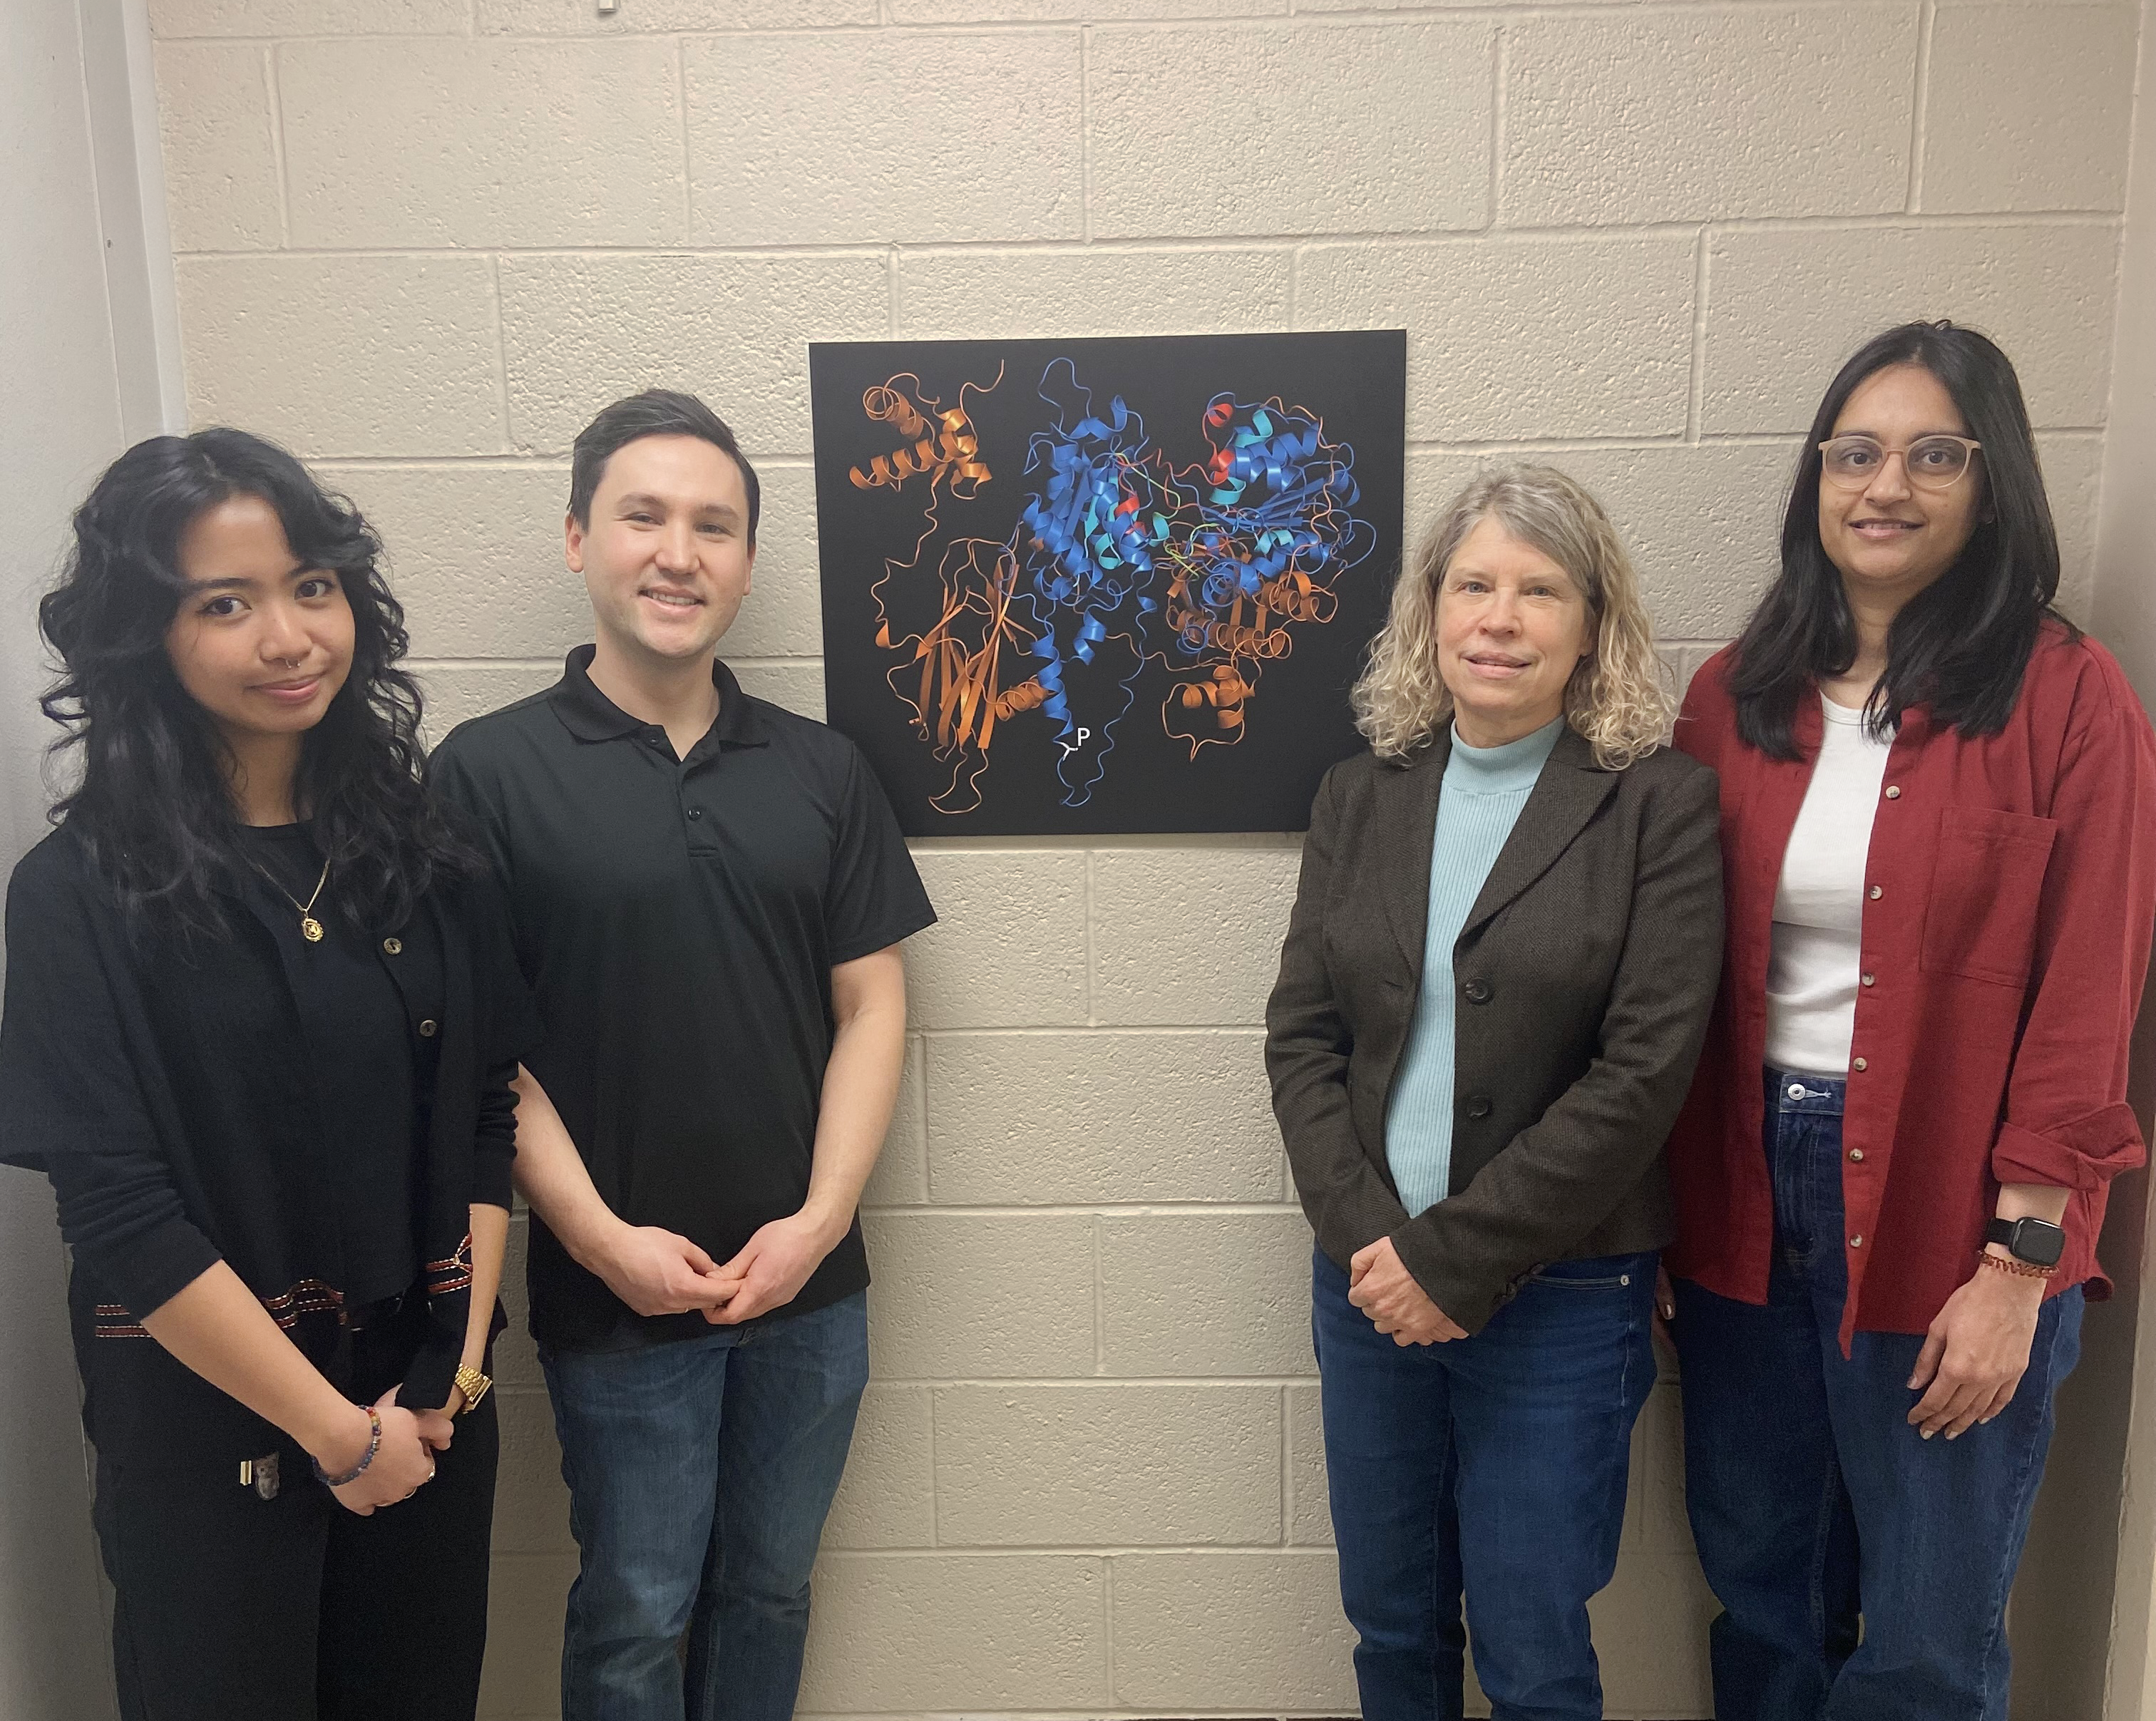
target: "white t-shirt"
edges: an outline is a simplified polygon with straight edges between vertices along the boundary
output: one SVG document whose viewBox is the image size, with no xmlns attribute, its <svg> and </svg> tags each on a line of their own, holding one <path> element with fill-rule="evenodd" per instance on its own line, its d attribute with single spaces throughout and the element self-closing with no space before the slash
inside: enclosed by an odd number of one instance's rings
<svg viewBox="0 0 2156 1721">
<path fill-rule="evenodd" d="M 1772 1066 L 1813 1074 L 1838 1076 L 1847 1073 L 1860 980 L 1861 926 L 1870 836 L 1892 739 L 1871 737 L 1860 712 L 1822 698 L 1824 732 L 1821 750 L 1786 849 L 1775 897 L 1767 998 L 1766 1058 Z"/>
</svg>

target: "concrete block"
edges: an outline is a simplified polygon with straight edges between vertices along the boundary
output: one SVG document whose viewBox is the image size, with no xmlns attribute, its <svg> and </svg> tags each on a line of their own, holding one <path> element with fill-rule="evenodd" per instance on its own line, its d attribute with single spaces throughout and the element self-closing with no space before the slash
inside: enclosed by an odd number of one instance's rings
<svg viewBox="0 0 2156 1721">
<path fill-rule="evenodd" d="M 1507 27 L 1500 218 L 1503 224 L 1552 226 L 1899 211 L 1906 203 L 1919 8 L 1868 0 L 1866 4 L 1765 9 L 1691 8 L 1620 16 L 1529 18 Z"/>
<path fill-rule="evenodd" d="M 1080 49 L 1076 31 L 1039 35 L 883 32 L 692 39 L 685 46 L 695 243 L 711 245 L 1075 239 L 1084 231 Z"/>
<path fill-rule="evenodd" d="M 303 456 L 488 455 L 507 451 L 498 375 L 495 305 L 490 261 L 471 257 L 264 255 L 179 258 L 176 270 L 190 415 L 194 424 L 236 424 L 277 439 Z"/>
<path fill-rule="evenodd" d="M 1100 1547 L 1278 1543 L 1281 1527 L 1281 1441 L 1280 1394 L 1270 1387 L 1137 1386 L 1117 1383 L 1070 1386 L 952 1387 L 936 1390 L 936 1496 L 939 1544 Z"/>
<path fill-rule="evenodd" d="M 563 668 L 560 660 L 434 663 L 416 659 L 408 665 L 419 679 L 425 701 L 424 732 L 430 744 L 440 741 L 459 723 L 490 712 L 549 687 L 560 679 Z"/>
<path fill-rule="evenodd" d="M 1804 431 L 1839 366 L 1868 338 L 1905 320 L 1949 316 L 1988 333 L 2016 364 L 2033 421 L 2041 427 L 2095 428 L 2107 414 L 2118 230 L 2108 223 L 1720 232 L 1711 238 L 1702 427 L 1707 434 Z"/>
<path fill-rule="evenodd" d="M 1706 1715 L 1713 1713 L 1707 1659 L 1707 1626 L 1718 1609 L 1692 1555 L 1641 1552 L 1622 1554 L 1613 1583 L 1589 1604 L 1593 1636 L 1599 1660 L 1606 1711 L 1613 1715 Z"/>
<path fill-rule="evenodd" d="M 1695 265 L 1690 234 L 1656 234 L 1570 238 L 1491 239 L 1309 247 L 1299 255 L 1296 315 L 1299 327 L 1407 327 L 1409 333 L 1407 426 L 1410 439 L 1469 442 L 1571 437 L 1676 436 L 1685 430 L 1691 378 Z"/>
<path fill-rule="evenodd" d="M 1296 1210 L 1248 1213 L 1150 1215 L 1106 1217 L 1101 1221 L 1101 1372 L 1114 1377 L 1307 1376 L 1314 1369 L 1310 1333 L 1311 1230 Z"/>
<path fill-rule="evenodd" d="M 148 0 L 150 24 L 156 38 L 331 36 L 404 34 L 463 35 L 468 25 L 470 0 Z"/>
<path fill-rule="evenodd" d="M 871 1292 L 871 1356 L 875 1378 L 886 1381 L 1041 1377 L 1090 1378 L 1095 1371 L 1094 1220 L 1083 1215 L 979 1216 L 888 1210 L 864 1216 L 875 1284 Z"/>
<path fill-rule="evenodd" d="M 936 1542 L 932 1417 L 930 1389 L 871 1383 L 865 1394 L 846 1469 L 825 1528 L 822 1546 L 832 1549 L 927 1548 Z"/>
<path fill-rule="evenodd" d="M 1327 1550 L 1282 1550 L 1129 1554 L 1111 1560 L 1115 1628 L 1115 1699 L 1120 1706 L 1185 1714 L 1199 1710 L 1352 1714 L 1357 1697 L 1351 1657 L 1354 1638 L 1340 1608 L 1336 1558 Z"/>
<path fill-rule="evenodd" d="M 167 207 L 175 252 L 273 249 L 281 244 L 280 188 L 271 117 L 268 60 L 264 49 L 252 44 L 168 41 L 157 45 L 154 57 Z"/>
<path fill-rule="evenodd" d="M 501 1297 L 509 1324 L 494 1343 L 492 1377 L 504 1393 L 516 1389 L 544 1390 L 544 1380 L 529 1330 L 526 1271 L 529 1215 L 521 1209 L 513 1213 L 508 1231 Z"/>
<path fill-rule="evenodd" d="M 1941 12 L 1933 28 L 1919 207 L 1927 212 L 2123 208 L 2133 103 L 2137 19 L 2124 7 L 2035 4 Z"/>
<path fill-rule="evenodd" d="M 679 244 L 685 236 L 685 166 L 675 44 L 666 39 L 560 43 L 394 39 L 295 42 L 277 50 L 294 244 L 334 248 Z"/>
<path fill-rule="evenodd" d="M 1628 1491 L 1625 1546 L 1635 1551 L 1690 1557 L 1694 1549 L 1686 1513 L 1684 1486 L 1681 1397 L 1679 1387 L 1673 1381 L 1657 1384 L 1635 1428 Z"/>
<path fill-rule="evenodd" d="M 1201 236 L 1425 231 L 1478 226 L 1487 218 L 1491 137 L 1490 70 L 1495 31 L 1486 22 L 1447 21 L 1350 27 L 1095 28 L 1090 39 L 1087 77 L 1092 236 Z M 1264 92 L 1263 123 L 1254 124 L 1252 91 Z"/>
<path fill-rule="evenodd" d="M 1085 940 L 1086 861 L 1082 854 L 1040 850 L 972 851 L 916 848 L 914 860 L 940 919 L 908 943 L 909 1020 L 921 1030 L 1083 1025 L 1087 1019 Z M 938 1050 L 932 1044 L 928 1053 L 932 1083 Z"/>
<path fill-rule="evenodd" d="M 1280 945 L 1293 904 L 1300 863 L 1300 845 L 1262 848 L 1219 847 L 1101 850 L 1091 856 L 1092 1004 L 1097 1020 L 1134 1025 L 1262 1024 L 1265 999 L 1276 977 Z M 1251 716 L 1254 727 L 1268 722 L 1261 693 Z"/>
<path fill-rule="evenodd" d="M 819 656 L 822 645 L 818 528 L 813 468 L 806 466 L 758 466 L 760 517 L 752 591 L 724 641 L 724 653 L 743 657 Z"/>
<path fill-rule="evenodd" d="M 909 248 L 899 252 L 899 332 L 905 336 L 973 337 L 1183 333 L 1286 329 L 1292 324 L 1291 251 L 1241 249 L 1033 251 L 917 250 Z"/>
<path fill-rule="evenodd" d="M 654 385 L 686 389 L 702 397 L 734 429 L 752 458 L 811 452 L 806 349 L 809 341 L 878 338 L 889 334 L 888 270 L 881 255 L 834 254 L 810 256 L 511 256 L 500 265 L 511 420 L 520 450 L 562 455 L 596 412 L 614 399 Z"/>
<path fill-rule="evenodd" d="M 501 1442 L 491 1544 L 495 1553 L 574 1554 L 576 1544 L 569 1532 L 569 1495 L 560 1469 L 560 1450 L 548 1395 L 543 1389 L 501 1386 L 496 1393 Z"/>
<path fill-rule="evenodd" d="M 1496 465 L 1526 463 L 1556 466 L 1584 484 L 1604 503 L 1632 558 L 1658 638 L 1673 640 L 1727 636 L 1738 631 L 1778 568 L 1780 523 L 1800 438 L 1782 444 L 1667 444 L 1635 449 L 1603 447 L 1522 455 L 1486 455 L 1418 450 L 1408 457 L 1409 517 L 1418 544 L 1471 477 Z"/>
<path fill-rule="evenodd" d="M 814 660 L 779 660 L 731 664 L 745 691 L 799 716 L 822 722 L 825 714 L 823 670 L 820 661 Z"/>
<path fill-rule="evenodd" d="M 1099 22 L 1125 19 L 1163 20 L 1192 17 L 1229 18 L 1282 14 L 1289 10 L 1288 0 L 889 0 L 892 21 L 901 24 L 963 23 L 982 22 L 1046 22 L 1065 20 Z"/>
<path fill-rule="evenodd" d="M 592 635 L 590 606 L 583 580 L 564 565 L 562 533 L 569 480 L 566 464 L 483 465 L 462 462 L 447 465 L 317 465 L 316 475 L 352 498 L 384 541 L 392 587 L 405 608 L 413 655 L 424 658 L 517 658 L 552 662 Z"/>
<path fill-rule="evenodd" d="M 642 0 L 609 16 L 598 13 L 590 0 L 475 0 L 478 34 L 597 36 L 870 25 L 878 22 L 876 0 Z"/>
<path fill-rule="evenodd" d="M 552 1717 L 557 1713 L 562 1638 L 567 1594 L 578 1567 L 575 1554 L 505 1554 L 494 1557 L 490 1580 L 488 1636 L 479 1713 L 489 1718 Z"/>
<path fill-rule="evenodd" d="M 834 1554 L 819 1564 L 801 1707 L 834 1713 L 1091 1708 L 1107 1698 L 1104 1563 L 1079 1555 Z"/>
<path fill-rule="evenodd" d="M 880 1157 L 864 1192 L 863 1207 L 923 1205 L 927 1200 L 928 1184 L 924 1107 L 924 1040 L 919 1035 L 909 1035 L 896 1102 Z"/>
<path fill-rule="evenodd" d="M 2103 437 L 2096 434 L 2048 433 L 2037 437 L 2039 454 L 2060 547 L 2061 563 L 2059 602 L 2068 615 L 2084 625 L 2091 616 L 2095 579 L 2095 540 L 2102 470 Z"/>
<path fill-rule="evenodd" d="M 963 1035 L 936 1037 L 928 1066 L 930 1193 L 937 1205 L 1074 1205 L 1139 1201 L 1279 1201 L 1279 1145 L 1262 1065 L 1262 1035 L 1250 1033 Z"/>
<path fill-rule="evenodd" d="M 1319 1387 L 1314 1381 L 1286 1388 L 1287 1539 L 1291 1544 L 1330 1547 L 1334 1544 L 1326 1472 Z"/>
</svg>

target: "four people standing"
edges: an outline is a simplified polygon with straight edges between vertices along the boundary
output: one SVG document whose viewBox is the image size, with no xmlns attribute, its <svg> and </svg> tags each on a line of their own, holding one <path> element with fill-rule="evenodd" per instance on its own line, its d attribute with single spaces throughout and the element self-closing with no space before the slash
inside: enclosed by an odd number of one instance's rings
<svg viewBox="0 0 2156 1721">
<path fill-rule="evenodd" d="M 1355 702 L 1370 751 L 1332 768 L 1318 791 L 1268 1022 L 1267 1062 L 1289 1163 L 1316 1235 L 1312 1314 L 1332 1516 L 1363 1715 L 1370 1721 L 1422 1721 L 1463 1713 L 1462 1587 L 1478 1679 L 1499 1717 L 1595 1718 L 1602 1698 L 1585 1605 L 1615 1569 L 1633 1426 L 1656 1375 L 1650 1334 L 1656 1258 L 1673 1225 L 1660 1153 L 1697 1056 L 1721 956 L 1720 870 L 1712 773 L 1665 746 L 1670 710 L 1630 563 L 1599 504 L 1559 471 L 1530 465 L 1478 479 L 1457 497 L 1401 577 Z"/>
<path fill-rule="evenodd" d="M 1948 325 L 1909 325 L 1865 347 L 1830 388 L 1798 474 L 1777 581 L 1741 640 L 1694 681 L 1676 737 L 1632 570 L 1600 506 L 1549 467 L 1511 468 L 1471 484 L 1404 572 L 1354 702 L 1369 748 L 1324 779 L 1267 1024 L 1274 1103 L 1316 1244 L 1312 1302 L 1334 1523 L 1366 1716 L 1459 1716 L 1466 1636 L 1499 1718 L 1600 1714 L 1586 1604 L 1614 1569 L 1631 1428 L 1656 1374 L 1648 1337 L 1666 1247 L 1684 1365 L 1691 1514 L 1718 1597 L 1713 1672 L 1724 1718 L 2005 1716 L 2004 1605 L 2087 1294 L 2108 1179 L 2143 1157 L 2124 1075 L 2156 909 L 2156 738 L 2112 659 L 2052 611 L 2058 554 L 2017 383 L 1995 347 Z M 855 1210 L 890 1117 L 904 1051 L 903 939 L 935 918 L 882 794 L 849 742 L 746 693 L 714 654 L 752 585 L 759 489 L 730 431 L 694 398 L 655 390 L 608 407 L 577 440 L 565 543 L 596 620 L 555 688 L 454 732 L 421 782 L 403 629 L 363 522 L 278 450 L 230 430 L 143 444 L 100 480 L 42 622 L 65 672 L 45 705 L 84 747 L 83 781 L 10 886 L 0 1158 L 50 1173 L 76 1261 L 71 1291 L 126 1715 L 470 1715 L 477 1694 L 495 1446 L 485 1370 L 513 1173 L 532 1209 L 531 1297 L 582 1557 L 565 1634 L 562 1710 L 569 1718 L 790 1715 L 808 1625 L 808 1575 L 866 1382 L 866 1266 Z"/>
</svg>

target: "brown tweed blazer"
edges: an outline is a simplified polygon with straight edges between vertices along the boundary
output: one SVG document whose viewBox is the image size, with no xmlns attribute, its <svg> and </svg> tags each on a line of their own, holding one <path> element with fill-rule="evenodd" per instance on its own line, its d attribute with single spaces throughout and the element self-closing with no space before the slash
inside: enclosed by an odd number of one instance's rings
<svg viewBox="0 0 2156 1721">
<path fill-rule="evenodd" d="M 1443 1311 L 1472 1334 L 1536 1268 L 1551 1261 L 1659 1249 L 1673 1236 L 1672 1205 L 1660 1154 L 1697 1063 L 1719 975 L 1723 927 L 1717 783 L 1712 771 L 1666 747 L 1619 772 L 1599 768 L 1583 737 L 1563 731 L 1456 940 L 1454 1136 L 1449 1197 L 1411 1220 L 1399 1203 L 1384 1152 L 1386 1109 L 1421 983 L 1435 824 L 1450 746 L 1450 729 L 1403 764 L 1363 753 L 1331 769 L 1316 796 L 1295 906 L 1267 1015 L 1266 1058 L 1276 1113 L 1304 1208 L 1324 1251 L 1340 1265 L 1378 1237 L 1390 1236 L 1404 1265 Z"/>
</svg>

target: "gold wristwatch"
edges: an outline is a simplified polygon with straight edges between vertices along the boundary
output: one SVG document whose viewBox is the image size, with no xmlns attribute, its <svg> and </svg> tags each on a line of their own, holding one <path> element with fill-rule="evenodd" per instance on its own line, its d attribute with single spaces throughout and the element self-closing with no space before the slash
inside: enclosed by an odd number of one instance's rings
<svg viewBox="0 0 2156 1721">
<path fill-rule="evenodd" d="M 468 1413 L 478 1405 L 490 1390 L 492 1383 L 490 1377 L 472 1366 L 460 1364 L 455 1372 L 454 1381 L 465 1397 L 464 1412 Z"/>
</svg>

